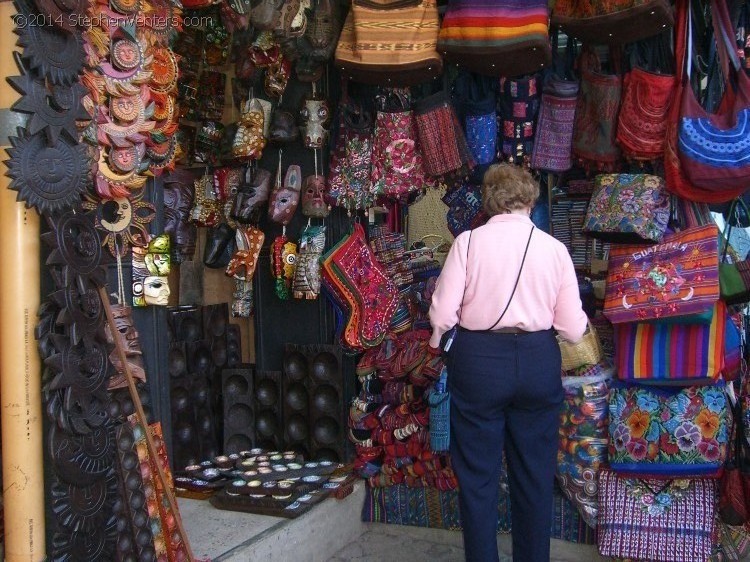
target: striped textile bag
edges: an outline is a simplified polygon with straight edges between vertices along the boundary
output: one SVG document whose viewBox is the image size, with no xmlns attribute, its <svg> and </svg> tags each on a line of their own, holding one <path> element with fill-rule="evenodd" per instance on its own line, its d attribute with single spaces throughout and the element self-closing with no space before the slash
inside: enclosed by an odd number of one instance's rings
<svg viewBox="0 0 750 562">
<path fill-rule="evenodd" d="M 721 301 L 716 301 L 710 324 L 691 323 L 633 322 L 614 325 L 615 345 L 615 362 L 618 378 L 634 382 L 664 385 L 682 385 L 707 383 L 715 379 L 723 372 L 725 364 L 727 320 L 726 305 Z"/>
<path fill-rule="evenodd" d="M 369 2 L 362 0 L 354 0 L 346 19 L 335 52 L 335 61 L 344 76 L 359 82 L 395 86 L 414 85 L 439 76 L 442 71 L 442 59 L 436 49 L 439 28 L 440 24 L 436 0 L 425 0 L 407 3 Z"/>
<path fill-rule="evenodd" d="M 657 34 L 674 24 L 674 18 L 668 0 L 556 0 L 552 14 L 552 24 L 559 27 L 569 36 L 573 36 L 586 43 L 603 44 L 615 43 L 619 44 L 635 42 Z"/>
<path fill-rule="evenodd" d="M 661 243 L 654 245 L 614 245 L 610 251 L 604 307 L 604 314 L 613 324 L 666 319 L 690 315 L 703 315 L 704 321 L 708 321 L 710 312 L 719 298 L 718 261 L 718 228 L 714 224 L 688 229 L 664 237 Z M 692 321 L 696 318 L 682 320 Z"/>
<path fill-rule="evenodd" d="M 713 540 L 716 531 L 715 510 L 718 483 L 717 479 L 669 480 L 636 480 L 621 478 L 608 469 L 601 469 L 599 476 L 599 498 L 598 539 L 599 553 L 604 556 L 665 562 L 690 562 L 709 559 L 713 550 Z"/>
<path fill-rule="evenodd" d="M 535 72 L 552 60 L 548 34 L 549 14 L 547 0 L 448 0 L 448 7 L 441 26 L 438 42 L 438 51 L 444 54 L 447 60 L 458 63 L 469 70 L 482 74 L 511 77 Z"/>
</svg>

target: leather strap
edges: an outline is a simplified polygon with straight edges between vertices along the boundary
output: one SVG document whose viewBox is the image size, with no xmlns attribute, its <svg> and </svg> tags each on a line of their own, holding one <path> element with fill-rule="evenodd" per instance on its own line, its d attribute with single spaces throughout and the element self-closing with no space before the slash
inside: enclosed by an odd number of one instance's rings
<svg viewBox="0 0 750 562">
<path fill-rule="evenodd" d="M 516 291 L 520 278 L 525 262 L 530 242 L 535 227 L 536 226 L 532 225 L 525 249 L 520 268 L 511 294 L 505 308 L 496 322 L 492 326 L 489 330 L 492 331 L 502 319 L 506 313 L 511 303 Z"/>
<path fill-rule="evenodd" d="M 512 292 L 506 305 L 500 316 L 494 324 L 488 329 L 483 331 L 501 331 L 499 330 L 494 330 L 497 325 L 502 319 L 506 313 L 511 303 L 516 291 L 525 262 L 530 242 L 535 226 L 532 225 L 523 256 L 521 264 Z M 466 288 L 466 281 L 465 283 L 464 290 L 458 314 L 458 320 L 456 326 L 460 327 L 461 316 Z M 468 244 L 467 245 L 466 270 L 468 273 L 469 252 L 470 248 L 471 238 L 473 231 L 470 231 Z"/>
</svg>

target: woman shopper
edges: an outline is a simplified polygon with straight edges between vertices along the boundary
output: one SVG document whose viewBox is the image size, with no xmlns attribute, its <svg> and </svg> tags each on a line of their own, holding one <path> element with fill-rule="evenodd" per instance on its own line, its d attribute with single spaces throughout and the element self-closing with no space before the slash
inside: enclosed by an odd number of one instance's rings
<svg viewBox="0 0 750 562">
<path fill-rule="evenodd" d="M 582 307 L 573 263 L 563 244 L 534 226 L 529 217 L 539 193 L 538 183 L 522 168 L 507 164 L 491 165 L 484 177 L 482 188 L 483 208 L 491 217 L 485 226 L 460 234 L 453 243 L 431 300 L 430 319 L 433 330 L 429 345 L 435 353 L 443 340 L 452 339 L 447 356 L 448 386 L 451 393 L 451 459 L 458 481 L 466 560 L 473 562 L 497 562 L 497 509 L 503 449 L 508 463 L 512 518 L 513 558 L 515 562 L 548 562 L 560 407 L 563 399 L 561 379 L 561 357 L 554 330 L 573 343 L 581 339 L 588 323 Z"/>
</svg>

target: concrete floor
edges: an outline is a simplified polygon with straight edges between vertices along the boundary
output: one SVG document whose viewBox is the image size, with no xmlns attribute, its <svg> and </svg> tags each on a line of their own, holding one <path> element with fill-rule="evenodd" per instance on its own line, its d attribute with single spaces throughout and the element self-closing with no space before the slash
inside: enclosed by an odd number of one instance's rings
<svg viewBox="0 0 750 562">
<path fill-rule="evenodd" d="M 393 560 L 413 562 L 459 562 L 464 560 L 462 537 L 460 532 L 372 523 L 365 525 L 366 530 L 358 539 L 349 543 L 330 558 L 328 562 L 381 562 L 385 560 Z M 551 562 L 585 562 L 607 560 L 598 554 L 595 546 L 577 545 L 563 541 L 553 540 L 551 547 Z M 509 535 L 498 535 L 498 546 L 501 562 L 512 562 L 512 543 Z"/>
<path fill-rule="evenodd" d="M 216 562 L 249 562 L 259 560 L 266 562 L 379 562 L 386 560 L 416 562 L 459 562 L 463 560 L 462 536 L 460 532 L 434 529 L 361 522 L 361 511 L 364 499 L 364 484 L 358 483 L 353 493 L 343 500 L 328 499 L 316 506 L 309 512 L 294 520 L 214 509 L 208 502 L 179 498 L 178 503 L 190 544 L 196 560 Z M 552 562 L 591 562 L 605 559 L 598 556 L 595 546 L 587 546 L 552 540 Z M 511 562 L 511 541 L 509 535 L 498 535 L 498 545 L 502 562 Z"/>
</svg>

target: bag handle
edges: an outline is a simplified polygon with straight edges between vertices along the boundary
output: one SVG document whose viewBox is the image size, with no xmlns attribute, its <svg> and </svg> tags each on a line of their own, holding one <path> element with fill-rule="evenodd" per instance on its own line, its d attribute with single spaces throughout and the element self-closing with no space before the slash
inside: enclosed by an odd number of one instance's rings
<svg viewBox="0 0 750 562">
<path fill-rule="evenodd" d="M 523 256 L 520 268 L 511 294 L 505 307 L 500 316 L 497 320 L 490 328 L 484 331 L 489 331 L 493 330 L 505 315 L 511 303 L 516 291 L 525 262 L 527 256 L 528 250 L 535 226 L 532 225 Z M 465 281 L 464 291 L 459 308 L 457 326 L 460 327 L 460 323 L 463 305 L 466 289 L 466 283 Z M 468 273 L 469 251 L 473 229 L 469 235 L 469 240 L 467 245 L 466 268 Z"/>
<path fill-rule="evenodd" d="M 532 225 L 525 249 L 520 268 L 511 294 L 505 308 L 498 319 L 492 326 L 489 330 L 493 330 L 502 319 L 505 315 L 511 303 L 516 291 L 525 262 L 528 250 L 535 226 Z"/>
</svg>

